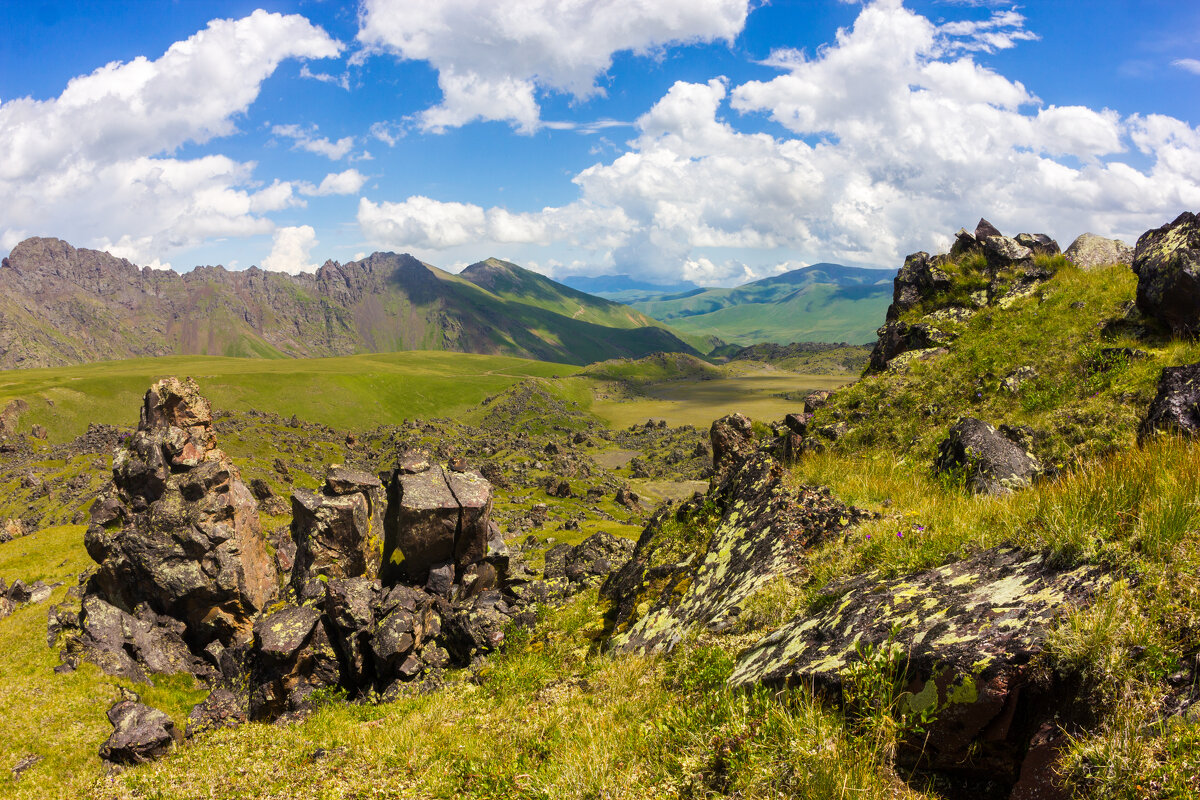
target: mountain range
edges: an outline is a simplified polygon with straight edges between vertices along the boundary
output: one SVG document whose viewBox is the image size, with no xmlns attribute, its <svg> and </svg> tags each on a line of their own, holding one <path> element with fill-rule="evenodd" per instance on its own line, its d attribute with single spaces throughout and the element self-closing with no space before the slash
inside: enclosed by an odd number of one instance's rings
<svg viewBox="0 0 1200 800">
<path fill-rule="evenodd" d="M 732 288 L 695 289 L 673 294 L 664 294 L 631 302 L 634 308 L 686 335 L 701 333 L 742 345 L 769 342 L 784 344 L 792 342 L 847 342 L 858 344 L 872 340 L 892 298 L 892 281 L 896 274 L 895 269 L 865 269 L 829 263 L 819 263 Z"/>
<path fill-rule="evenodd" d="M 580 292 L 510 263 L 491 258 L 453 275 L 405 254 L 379 253 L 343 265 L 329 260 L 313 274 L 291 275 L 252 267 L 238 272 L 206 265 L 185 273 L 139 267 L 102 251 L 75 248 L 56 238 L 32 238 L 19 243 L 0 264 L 0 368 L 54 366 L 105 360 L 178 354 L 266 357 L 311 357 L 421 349 L 511 355 L 565 363 L 583 364 L 615 357 L 639 357 L 658 351 L 694 353 L 711 348 L 703 336 L 683 337 L 631 307 Z"/>
</svg>

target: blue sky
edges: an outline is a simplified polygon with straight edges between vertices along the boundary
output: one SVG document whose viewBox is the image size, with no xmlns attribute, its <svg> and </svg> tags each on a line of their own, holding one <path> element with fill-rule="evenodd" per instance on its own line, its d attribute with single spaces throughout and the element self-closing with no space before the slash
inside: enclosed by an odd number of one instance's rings
<svg viewBox="0 0 1200 800">
<path fill-rule="evenodd" d="M 56 236 L 153 266 L 252 265 L 295 272 L 378 250 L 406 251 L 451 270 L 494 254 L 553 275 L 614 273 L 727 285 L 823 260 L 868 266 L 897 266 L 907 252 L 945 248 L 953 231 L 986 216 L 1007 232 L 1045 231 L 1065 244 L 1084 230 L 1128 239 L 1200 204 L 1200 5 L 1171 0 L 1037 3 L 749 0 L 291 0 L 287 2 L 31 2 L 0 5 L 6 39 L 0 61 L 0 254 L 28 235 Z"/>
</svg>

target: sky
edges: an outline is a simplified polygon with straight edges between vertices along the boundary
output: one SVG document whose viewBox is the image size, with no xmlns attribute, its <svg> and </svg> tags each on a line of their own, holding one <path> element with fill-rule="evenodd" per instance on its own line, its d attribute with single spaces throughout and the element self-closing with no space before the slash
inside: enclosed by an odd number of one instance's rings
<svg viewBox="0 0 1200 800">
<path fill-rule="evenodd" d="M 1200 4 L 1175 0 L 1040 0 L 1023 5 L 985 0 L 457 0 L 126 0 L 4 1 L 0 10 L 0 255 L 28 236 L 52 236 L 158 268 L 185 270 L 202 263 L 297 272 L 379 251 L 407 252 L 451 272 L 493 255 L 552 276 L 626 274 L 650 281 L 732 285 L 821 261 L 897 268 L 909 252 L 948 249 L 954 231 L 986 217 L 1006 233 L 1046 232 L 1065 245 L 1085 230 L 1130 241 L 1188 210 L 1200 212 Z"/>
</svg>

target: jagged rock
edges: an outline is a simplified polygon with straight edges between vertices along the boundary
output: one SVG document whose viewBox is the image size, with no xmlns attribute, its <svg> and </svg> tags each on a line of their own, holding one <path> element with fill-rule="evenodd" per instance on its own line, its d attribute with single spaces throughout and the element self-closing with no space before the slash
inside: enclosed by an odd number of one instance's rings
<svg viewBox="0 0 1200 800">
<path fill-rule="evenodd" d="M 267 482 L 261 478 L 256 478 L 251 481 L 250 486 L 251 492 L 260 503 L 274 497 L 274 493 Z"/>
<path fill-rule="evenodd" d="M 820 408 L 824 407 L 833 395 L 833 392 L 829 390 L 817 390 L 808 394 L 804 400 L 804 409 L 805 413 L 810 414 L 814 413 Z"/>
<path fill-rule="evenodd" d="M 199 651 L 213 639 L 227 645 L 249 638 L 253 616 L 276 595 L 276 574 L 260 530 L 256 503 L 231 460 L 216 447 L 210 406 L 194 382 L 169 378 L 156 382 L 145 395 L 138 429 L 114 455 L 113 482 L 107 494 L 121 502 L 121 509 L 101 505 L 98 518 L 106 521 L 90 525 L 84 539 L 89 554 L 100 566 L 87 585 L 87 592 L 122 610 L 131 610 L 145 602 L 155 614 L 184 621 L 188 643 Z"/>
<path fill-rule="evenodd" d="M 505 641 L 505 629 L 511 621 L 510 610 L 502 595 L 496 591 L 488 591 L 470 599 L 463 605 L 457 606 L 445 620 L 442 641 L 453 662 L 462 665 L 469 664 L 473 658 L 499 649 Z"/>
<path fill-rule="evenodd" d="M 209 731 L 224 728 L 234 728 L 246 723 L 249 719 L 248 709 L 244 698 L 223 687 L 217 687 L 211 691 L 204 701 L 194 706 L 188 716 L 185 735 L 187 739 Z"/>
<path fill-rule="evenodd" d="M 989 267 L 994 270 L 1010 268 L 1018 263 L 1031 261 L 1034 251 L 1022 245 L 1012 238 L 999 235 L 993 235 L 982 239 L 983 250 Z"/>
<path fill-rule="evenodd" d="M 734 413 L 714 421 L 710 429 L 710 440 L 712 445 L 714 469 L 718 476 L 736 468 L 741 461 L 754 451 L 757 444 L 750 419 L 743 414 Z"/>
<path fill-rule="evenodd" d="M 974 232 L 974 239 L 980 243 L 984 242 L 988 238 L 994 236 L 1002 236 L 1001 231 L 984 218 L 981 218 L 978 223 Z"/>
<path fill-rule="evenodd" d="M 963 469 L 967 484 L 972 492 L 984 494 L 1000 494 L 1028 486 L 1040 470 L 1038 460 L 1023 448 L 1006 437 L 992 426 L 976 418 L 964 418 L 950 428 L 948 438 L 941 443 L 935 467 L 940 472 Z"/>
<path fill-rule="evenodd" d="M 338 686 L 340 677 L 337 656 L 328 636 L 321 612 L 311 606 L 289 606 L 257 620 L 254 625 L 254 638 L 251 654 L 251 674 L 252 688 L 249 700 L 249 715 L 252 720 L 273 720 L 289 713 L 301 713 L 308 709 L 310 695 L 318 689 Z"/>
<path fill-rule="evenodd" d="M 7 590 L 7 598 L 13 605 L 41 603 L 50 597 L 52 589 L 41 580 L 35 581 L 31 586 L 18 579 Z"/>
<path fill-rule="evenodd" d="M 1175 367 L 1167 367 L 1163 369 L 1159 379 L 1157 392 L 1139 429 L 1139 439 L 1144 439 L 1157 432 L 1175 433 L 1188 437 L 1195 437 L 1200 431 L 1200 363 Z"/>
<path fill-rule="evenodd" d="M 425 584 L 432 566 L 452 562 L 460 571 L 485 558 L 492 502 L 492 485 L 477 472 L 450 472 L 437 465 L 418 472 L 405 472 L 403 463 L 393 476 L 389 489 L 389 501 L 385 526 L 385 583 L 402 578 L 418 585 Z"/>
<path fill-rule="evenodd" d="M 627 487 L 623 487 L 618 489 L 614 497 L 616 503 L 631 510 L 640 510 L 640 496 Z"/>
<path fill-rule="evenodd" d="M 894 358 L 908 351 L 937 349 L 946 345 L 954 339 L 930 323 L 922 322 L 911 324 L 904 322 L 895 321 L 886 323 L 877 330 L 878 339 L 872 351 L 868 369 L 873 372 L 883 371 Z"/>
<path fill-rule="evenodd" d="M 925 734 L 903 742 L 897 753 L 898 764 L 969 777 L 984 777 L 1013 788 L 1012 797 L 1033 797 L 1026 791 L 1051 777 L 1056 753 L 1071 732 L 1073 681 L 1032 671 L 1028 665 L 1042 650 L 1053 623 L 1073 606 L 1088 603 L 1109 580 L 1094 566 L 1059 572 L 1041 556 L 1000 547 L 969 559 L 907 577 L 888 579 L 871 572 L 825 588 L 822 610 L 805 612 L 757 643 L 739 658 L 729 682 L 734 686 L 803 684 L 836 701 L 845 687 L 847 667 L 861 660 L 869 648 L 893 650 L 907 694 L 900 700 L 912 710 L 937 709 Z M 1036 735 L 1051 722 L 1050 735 Z"/>
<path fill-rule="evenodd" d="M 101 746 L 99 752 L 100 758 L 111 763 L 129 765 L 147 762 L 168 754 L 182 739 L 173 722 L 165 713 L 132 700 L 121 700 L 112 706 L 107 713 L 108 718 L 115 730 Z"/>
<path fill-rule="evenodd" d="M 547 580 L 561 579 L 573 585 L 573 591 L 601 583 L 610 574 L 625 564 L 633 553 L 634 543 L 630 540 L 616 537 L 606 532 L 600 531 L 574 546 L 563 544 L 557 545 L 546 553 L 544 575 Z"/>
<path fill-rule="evenodd" d="M 1057 242 L 1046 234 L 1037 234 L 1021 233 L 1014 237 L 1017 244 L 1027 248 L 1035 255 L 1053 256 L 1061 253 L 1060 248 Z"/>
<path fill-rule="evenodd" d="M 740 605 L 757 590 L 778 577 L 794 574 L 802 562 L 798 555 L 869 515 L 833 500 L 826 491 L 814 487 L 788 488 L 784 468 L 766 449 L 753 454 L 707 497 L 722 510 L 710 539 L 682 561 L 662 531 L 667 509 L 656 514 L 643 532 L 629 561 L 603 584 L 601 594 L 615 604 L 613 635 L 609 644 L 618 651 L 669 650 L 698 628 L 720 629 L 729 624 Z M 698 502 L 679 514 L 693 513 L 699 506 Z"/>
<path fill-rule="evenodd" d="M 1131 264 L 1133 257 L 1133 248 L 1120 240 L 1104 238 L 1091 233 L 1084 233 L 1077 237 L 1067 249 L 1064 254 L 1067 259 L 1083 270 L 1112 264 Z"/>
<path fill-rule="evenodd" d="M 1132 269 L 1138 276 L 1136 304 L 1141 312 L 1164 323 L 1174 335 L 1194 336 L 1200 332 L 1200 218 L 1190 212 L 1185 212 L 1170 224 L 1145 232 L 1138 240 L 1134 250 Z"/>
<path fill-rule="evenodd" d="M 946 291 L 953 285 L 950 275 L 941 268 L 939 259 L 922 251 L 907 256 L 905 262 L 894 281 L 893 301 L 887 312 L 888 321 L 897 319 L 905 311 L 916 306 L 925 298 L 937 293 Z"/>
</svg>

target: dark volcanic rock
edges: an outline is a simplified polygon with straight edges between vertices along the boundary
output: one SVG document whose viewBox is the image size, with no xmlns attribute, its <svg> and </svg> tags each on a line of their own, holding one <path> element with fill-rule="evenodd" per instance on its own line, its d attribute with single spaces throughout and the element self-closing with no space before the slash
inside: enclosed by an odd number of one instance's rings
<svg viewBox="0 0 1200 800">
<path fill-rule="evenodd" d="M 544 575 L 547 580 L 560 579 L 575 585 L 576 591 L 593 585 L 597 585 L 628 561 L 634 550 L 634 542 L 600 531 L 574 546 L 563 544 L 557 545 L 546 553 Z"/>
<path fill-rule="evenodd" d="M 1171 223 L 1145 233 L 1139 238 L 1135 247 L 1132 268 L 1138 276 L 1137 307 L 1146 315 L 1161 321 L 1176 335 L 1193 336 L 1200 332 L 1200 218 L 1190 212 L 1185 212 Z"/>
<path fill-rule="evenodd" d="M 249 717 L 244 697 L 240 696 L 225 688 L 219 687 L 211 691 L 206 699 L 192 708 L 188 716 L 185 736 L 189 739 L 197 735 L 216 729 L 237 727 L 247 722 Z"/>
<path fill-rule="evenodd" d="M 735 413 L 721 418 L 713 422 L 710 431 L 710 438 L 712 446 L 714 470 L 718 476 L 722 475 L 735 468 L 755 449 L 756 443 L 750 419 L 743 414 Z"/>
<path fill-rule="evenodd" d="M 1046 637 L 1054 622 L 1071 607 L 1089 602 L 1109 580 L 1094 566 L 1058 572 L 1040 556 L 1003 548 L 986 551 L 970 559 L 903 578 L 885 579 L 872 572 L 825 588 L 829 601 L 820 611 L 806 612 L 769 635 L 740 657 L 730 681 L 733 686 L 807 684 L 834 701 L 844 696 L 848 668 L 876 649 L 892 650 L 906 693 L 900 700 L 912 710 L 937 709 L 925 735 L 903 742 L 896 759 L 904 766 L 991 780 L 1013 789 L 1011 797 L 1059 796 L 1055 794 L 1029 794 L 1033 788 L 1051 784 L 1057 750 L 1065 743 L 1070 719 L 1080 711 L 1072 708 L 1074 682 L 1030 670 L 1030 661 L 1045 649 Z"/>
<path fill-rule="evenodd" d="M 255 720 L 274 720 L 288 713 L 299 713 L 308 710 L 310 694 L 319 689 L 338 686 L 340 676 L 337 657 L 326 630 L 320 611 L 310 606 L 289 606 L 259 619 L 254 626 L 254 640 L 251 655 L 253 688 L 249 700 L 249 717 Z"/>
<path fill-rule="evenodd" d="M 165 713 L 131 700 L 122 700 L 112 706 L 106 713 L 115 730 L 99 749 L 100 758 L 113 763 L 129 765 L 147 762 L 167 754 L 182 739 L 173 722 Z"/>
<path fill-rule="evenodd" d="M 938 259 L 925 252 L 918 252 L 908 256 L 894 281 L 893 302 L 888 311 L 888 320 L 897 319 L 902 312 L 916 306 L 925 298 L 937 293 L 947 291 L 952 285 L 950 275 L 941 268 Z"/>
<path fill-rule="evenodd" d="M 1015 241 L 1020 245 L 1029 249 L 1033 254 L 1038 255 L 1054 256 L 1060 253 L 1060 248 L 1057 242 L 1046 234 L 1037 234 L 1021 233 L 1014 237 Z"/>
<path fill-rule="evenodd" d="M 338 496 L 324 496 L 298 490 L 292 497 L 292 535 L 297 546 L 292 575 L 293 585 L 301 586 L 312 577 L 320 575 L 336 578 L 365 576 L 374 577 L 378 574 L 383 542 L 371 538 L 368 500 L 361 494 Z"/>
<path fill-rule="evenodd" d="M 1200 363 L 1183 366 L 1164 368 L 1159 379 L 1158 390 L 1139 429 L 1139 438 L 1143 439 L 1157 432 L 1171 432 L 1194 438 L 1200 430 Z"/>
<path fill-rule="evenodd" d="M 963 469 L 968 486 L 972 492 L 986 494 L 1000 494 L 1028 486 L 1040 469 L 1037 459 L 1023 448 L 983 421 L 973 418 L 965 418 L 950 428 L 948 438 L 941 443 L 935 467 L 940 472 Z"/>
</svg>

